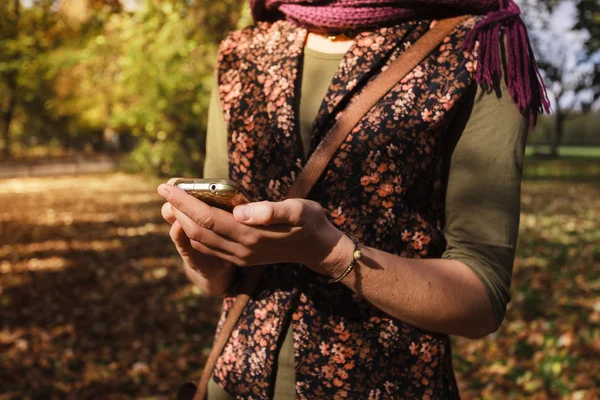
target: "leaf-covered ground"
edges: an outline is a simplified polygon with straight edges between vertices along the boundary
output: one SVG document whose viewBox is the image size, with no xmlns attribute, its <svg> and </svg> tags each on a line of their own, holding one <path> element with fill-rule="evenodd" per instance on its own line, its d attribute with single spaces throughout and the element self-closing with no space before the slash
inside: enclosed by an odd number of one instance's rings
<svg viewBox="0 0 600 400">
<path fill-rule="evenodd" d="M 523 185 L 521 224 L 518 251 L 513 277 L 512 296 L 506 319 L 498 332 L 483 340 L 471 341 L 460 338 L 455 339 L 455 366 L 466 397 L 495 399 L 524 398 L 546 399 L 550 398 L 599 399 L 600 377 L 600 180 L 575 183 L 566 180 L 544 181 L 527 180 Z"/>
<path fill-rule="evenodd" d="M 169 399 L 183 380 L 196 379 L 211 341 L 220 301 L 200 296 L 184 277 L 168 237 L 168 228 L 159 215 L 161 200 L 154 192 L 159 179 L 121 174 L 91 176 L 0 180 L 0 399 Z M 562 180 L 525 181 L 519 252 L 512 286 L 513 297 L 505 323 L 497 333 L 481 341 L 455 340 L 455 364 L 464 398 L 597 399 L 600 382 L 600 197 L 599 181 L 574 183 Z"/>
</svg>

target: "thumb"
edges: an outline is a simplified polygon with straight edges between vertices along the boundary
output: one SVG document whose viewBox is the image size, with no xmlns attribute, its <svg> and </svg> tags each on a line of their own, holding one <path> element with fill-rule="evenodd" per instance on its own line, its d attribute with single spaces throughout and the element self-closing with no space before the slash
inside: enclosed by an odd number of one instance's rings
<svg viewBox="0 0 600 400">
<path fill-rule="evenodd" d="M 266 201 L 247 204 L 238 206 L 234 209 L 233 214 L 236 220 L 247 225 L 271 225 L 276 224 L 299 225 L 303 225 L 305 212 L 306 207 L 303 200 L 295 199 L 289 199 L 281 202 L 272 202 Z"/>
</svg>

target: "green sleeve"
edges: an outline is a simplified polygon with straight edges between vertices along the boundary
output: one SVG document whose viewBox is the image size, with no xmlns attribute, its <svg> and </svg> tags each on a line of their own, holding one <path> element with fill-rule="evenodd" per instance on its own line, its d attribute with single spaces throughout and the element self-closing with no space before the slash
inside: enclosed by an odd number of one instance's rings
<svg viewBox="0 0 600 400">
<path fill-rule="evenodd" d="M 217 178 L 226 179 L 229 175 L 227 129 L 218 92 L 217 78 L 215 73 L 208 114 L 206 142 L 206 155 L 204 165 L 204 178 Z"/>
<path fill-rule="evenodd" d="M 496 92 L 487 93 L 480 89 L 461 110 L 450 132 L 453 142 L 449 148 L 449 177 L 446 198 L 446 224 L 444 233 L 448 247 L 441 258 L 458 260 L 470 267 L 485 285 L 493 310 L 497 327 L 502 323 L 510 297 L 510 286 L 518 232 L 520 212 L 520 191 L 524 152 L 528 129 L 528 121 L 522 116 L 508 93 L 506 85 L 503 81 L 500 86 L 500 98 Z"/>
</svg>

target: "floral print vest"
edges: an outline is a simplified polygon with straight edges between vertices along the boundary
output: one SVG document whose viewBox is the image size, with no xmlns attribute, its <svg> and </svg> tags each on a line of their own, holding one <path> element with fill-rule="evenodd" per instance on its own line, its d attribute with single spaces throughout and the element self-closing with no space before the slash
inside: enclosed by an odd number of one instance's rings
<svg viewBox="0 0 600 400">
<path fill-rule="evenodd" d="M 455 399 L 459 397 L 451 361 L 450 341 L 447 335 L 422 330 L 382 312 L 342 284 L 326 284 L 325 279 L 302 265 L 284 264 L 269 266 L 259 286 L 240 319 L 215 367 L 213 379 L 240 400 L 272 398 L 279 346 L 290 322 L 293 330 L 297 399 Z M 473 90 L 476 54 L 462 52 L 462 40 L 480 17 L 474 17 L 466 21 L 414 70 L 393 88 L 358 124 L 337 152 L 309 197 L 321 204 L 333 224 L 356 237 L 363 244 L 407 258 L 440 257 L 445 248 L 443 233 L 446 178 L 445 135 L 459 105 Z M 221 44 L 217 66 L 220 97 L 228 129 L 230 179 L 240 183 L 257 200 L 281 201 L 306 161 L 298 128 L 298 89 L 303 49 L 308 32 L 283 20 L 272 23 L 261 23 L 232 33 Z M 323 102 L 313 127 L 311 150 L 315 147 L 348 103 L 365 84 L 427 31 L 433 21 L 417 21 L 360 33 L 343 59 Z M 218 333 L 234 300 L 233 295 L 225 298 Z"/>
</svg>

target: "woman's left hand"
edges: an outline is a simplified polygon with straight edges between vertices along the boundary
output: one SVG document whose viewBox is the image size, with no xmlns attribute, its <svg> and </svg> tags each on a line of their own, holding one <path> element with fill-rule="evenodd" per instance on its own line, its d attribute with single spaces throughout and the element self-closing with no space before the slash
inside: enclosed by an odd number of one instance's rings
<svg viewBox="0 0 600 400">
<path fill-rule="evenodd" d="M 327 218 L 322 207 L 317 202 L 301 199 L 291 199 L 278 202 L 258 202 L 235 207 L 233 214 L 210 206 L 172 185 L 160 185 L 159 192 L 172 205 L 174 215 L 197 250 L 233 263 L 241 267 L 265 264 L 288 262 L 304 264 L 317 272 L 335 277 L 350 261 L 354 247 L 353 241 L 331 224 Z"/>
</svg>

